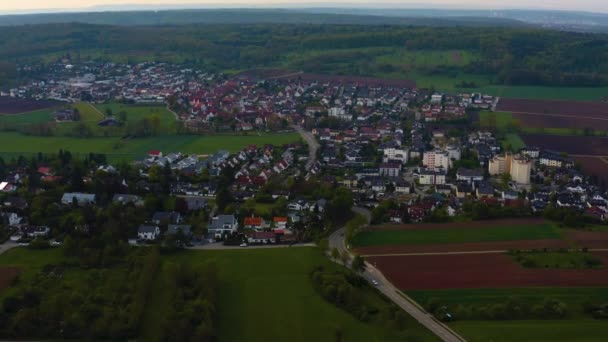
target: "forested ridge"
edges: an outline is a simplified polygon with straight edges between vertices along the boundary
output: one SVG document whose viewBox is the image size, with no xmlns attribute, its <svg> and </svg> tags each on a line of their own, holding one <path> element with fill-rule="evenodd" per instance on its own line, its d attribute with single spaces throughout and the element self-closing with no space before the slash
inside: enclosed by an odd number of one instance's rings
<svg viewBox="0 0 608 342">
<path fill-rule="evenodd" d="M 0 82 L 13 74 L 6 63 L 18 64 L 43 60 L 69 53 L 73 57 L 91 57 L 105 59 L 121 58 L 133 62 L 145 60 L 169 61 L 190 64 L 213 71 L 240 70 L 265 67 L 290 67 L 309 72 L 327 72 L 371 76 L 395 69 L 394 65 L 365 66 L 374 49 L 403 49 L 407 51 L 456 50 L 471 52 L 477 57 L 463 65 L 429 66 L 414 71 L 429 74 L 442 74 L 457 72 L 487 75 L 495 84 L 571 86 L 598 86 L 608 84 L 608 36 L 599 34 L 564 32 L 532 28 L 447 26 L 443 27 L 327 25 L 293 25 L 281 24 L 153 26 L 108 26 L 71 23 L 5 27 L 0 29 Z M 294 61 L 293 56 L 313 51 L 331 51 L 305 61 Z M 345 65 L 328 71 L 325 66 L 337 61 Z"/>
</svg>

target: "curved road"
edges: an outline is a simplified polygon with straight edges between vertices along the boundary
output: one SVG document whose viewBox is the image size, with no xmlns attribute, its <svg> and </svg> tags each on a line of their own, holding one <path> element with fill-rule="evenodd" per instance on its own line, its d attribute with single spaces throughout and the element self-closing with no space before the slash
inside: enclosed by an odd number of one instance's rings
<svg viewBox="0 0 608 342">
<path fill-rule="evenodd" d="M 376 288 L 420 323 L 428 329 L 442 340 L 448 342 L 462 342 L 466 340 L 426 311 L 418 304 L 398 289 L 384 277 L 382 273 L 372 265 L 366 262 L 366 269 L 362 275 L 370 284 L 374 279 L 377 283 Z M 353 256 L 345 245 L 344 236 L 345 229 L 343 227 L 332 234 L 329 239 L 329 243 L 330 249 L 337 248 L 341 253 L 347 253 L 350 259 Z M 355 207 L 353 211 L 366 217 L 370 222 L 371 214 L 367 209 Z"/>
<path fill-rule="evenodd" d="M 316 161 L 317 156 L 317 152 L 320 146 L 316 139 L 312 133 L 305 130 L 300 126 L 296 125 L 290 126 L 304 139 L 309 146 L 309 155 L 308 160 L 306 164 L 306 171 L 310 170 Z"/>
</svg>

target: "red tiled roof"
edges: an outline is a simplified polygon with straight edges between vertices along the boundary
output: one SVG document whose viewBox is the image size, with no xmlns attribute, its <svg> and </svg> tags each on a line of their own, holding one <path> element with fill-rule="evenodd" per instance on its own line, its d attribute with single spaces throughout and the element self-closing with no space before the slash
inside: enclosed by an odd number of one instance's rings
<svg viewBox="0 0 608 342">
<path fill-rule="evenodd" d="M 247 226 L 261 226 L 263 221 L 261 217 L 248 217 L 244 219 L 244 225 Z"/>
</svg>

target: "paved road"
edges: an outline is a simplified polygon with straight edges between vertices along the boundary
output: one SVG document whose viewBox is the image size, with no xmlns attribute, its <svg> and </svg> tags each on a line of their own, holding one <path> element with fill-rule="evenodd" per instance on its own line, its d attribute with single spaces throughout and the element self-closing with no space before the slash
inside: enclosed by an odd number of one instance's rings
<svg viewBox="0 0 608 342">
<path fill-rule="evenodd" d="M 393 286 L 384 276 L 381 272 L 372 265 L 366 262 L 366 268 L 362 276 L 371 283 L 374 279 L 378 284 L 376 288 L 420 323 L 444 341 L 449 342 L 461 342 L 466 340 L 444 324 L 428 313 L 419 305 L 406 295 Z M 332 234 L 329 239 L 329 244 L 331 249 L 336 248 L 342 253 L 347 252 L 350 259 L 352 256 L 346 247 L 344 241 L 344 228 L 341 228 Z M 363 208 L 353 208 L 354 211 L 367 217 L 369 222 L 371 215 L 369 211 Z"/>
<path fill-rule="evenodd" d="M 309 146 L 309 155 L 308 160 L 306 164 L 306 170 L 309 171 L 312 167 L 316 161 L 317 156 L 317 152 L 320 146 L 316 139 L 311 132 L 307 132 L 301 127 L 297 125 L 290 126 L 299 133 Z"/>
<path fill-rule="evenodd" d="M 0 255 L 8 251 L 9 250 L 20 246 L 16 243 L 11 242 L 7 242 L 5 243 L 0 245 Z"/>
<path fill-rule="evenodd" d="M 288 248 L 309 247 L 313 247 L 317 246 L 313 243 L 309 243 L 289 245 L 282 244 L 280 245 L 250 245 L 246 247 L 234 246 L 226 246 L 219 242 L 217 243 L 205 244 L 205 245 L 190 247 L 187 249 L 202 250 L 231 250 L 238 249 L 242 250 L 259 249 L 267 249 Z"/>
</svg>

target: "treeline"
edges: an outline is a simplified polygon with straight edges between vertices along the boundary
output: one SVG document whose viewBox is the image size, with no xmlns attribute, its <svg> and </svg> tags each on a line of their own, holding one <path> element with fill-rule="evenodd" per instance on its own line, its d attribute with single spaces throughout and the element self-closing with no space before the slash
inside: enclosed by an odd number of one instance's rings
<svg viewBox="0 0 608 342">
<path fill-rule="evenodd" d="M 76 59 L 91 56 L 101 59 L 120 58 L 132 62 L 143 60 L 163 60 L 189 64 L 213 71 L 290 65 L 292 56 L 312 50 L 332 52 L 327 56 L 323 55 L 295 63 L 294 67 L 300 67 L 309 72 L 341 72 L 362 75 L 396 71 L 396 65 L 370 63 L 369 48 L 405 48 L 409 50 L 463 50 L 473 52 L 479 58 L 464 66 L 437 67 L 429 66 L 420 71 L 432 74 L 473 73 L 486 75 L 498 84 L 572 86 L 596 86 L 608 84 L 608 35 L 564 32 L 532 28 L 507 27 L 427 26 L 394 26 L 257 24 L 166 26 L 101 26 L 82 24 L 47 24 L 30 26 L 7 27 L 0 29 L 0 59 L 12 63 L 41 60 L 44 55 L 69 53 Z M 343 53 L 334 55 L 335 50 L 348 50 Z"/>
<path fill-rule="evenodd" d="M 362 292 L 372 290 L 365 279 L 349 270 L 330 271 L 318 266 L 311 274 L 311 280 L 315 289 L 326 301 L 330 302 L 351 314 L 359 320 L 365 322 L 374 322 L 382 324 L 390 328 L 398 330 L 402 330 L 406 328 L 407 320 L 407 316 L 402 310 L 395 306 L 382 301 L 375 301 L 369 296 L 367 296 Z"/>
<path fill-rule="evenodd" d="M 86 340 L 99 339 L 123 340 L 138 337 L 141 319 L 150 294 L 149 290 L 152 285 L 160 263 L 159 252 L 155 249 L 139 249 L 128 257 L 117 270 L 91 269 L 85 271 L 62 264 L 45 266 L 32 280 L 22 284 L 18 281 L 15 285 L 16 289 L 3 300 L 0 315 L 0 337 L 5 338 L 81 339 Z"/>
<path fill-rule="evenodd" d="M 571 315 L 587 314 L 597 319 L 604 318 L 608 318 L 608 304 L 592 298 L 584 301 L 576 307 L 565 303 L 557 299 L 548 297 L 536 302 L 531 302 L 520 298 L 516 296 L 512 296 L 499 303 L 489 304 L 467 305 L 462 304 L 452 305 L 443 302 L 437 298 L 430 298 L 425 305 L 425 309 L 439 319 L 443 321 L 464 320 L 507 320 L 530 319 L 564 319 Z"/>
<path fill-rule="evenodd" d="M 159 340 L 168 342 L 177 341 L 190 341 L 207 342 L 216 341 L 218 337 L 215 323 L 217 319 L 217 293 L 219 285 L 217 266 L 213 263 L 207 263 L 195 266 L 184 263 L 167 264 L 165 269 L 168 286 L 163 288 L 163 292 L 169 294 L 171 298 L 169 307 L 163 308 L 166 318 L 163 328 L 163 337 Z"/>
</svg>

